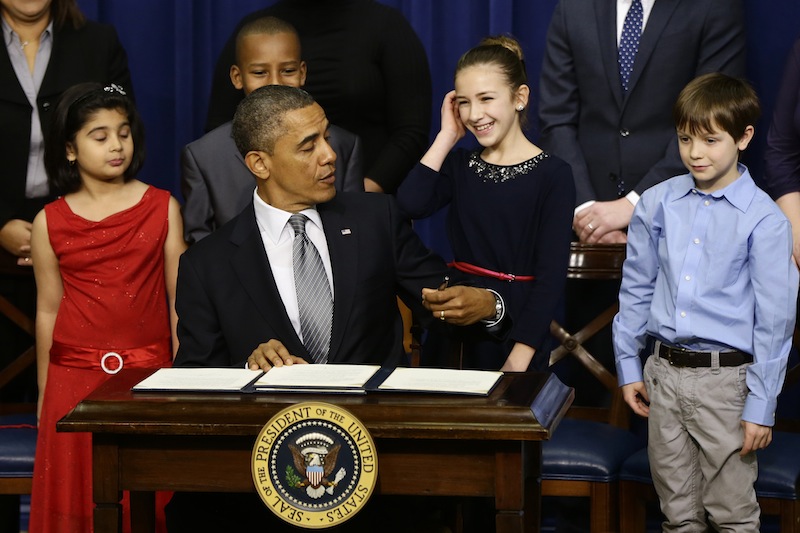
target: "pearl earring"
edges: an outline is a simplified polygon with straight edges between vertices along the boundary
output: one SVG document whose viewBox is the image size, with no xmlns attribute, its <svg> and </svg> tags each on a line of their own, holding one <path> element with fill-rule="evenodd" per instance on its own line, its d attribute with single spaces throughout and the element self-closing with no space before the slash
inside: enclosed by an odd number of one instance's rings
<svg viewBox="0 0 800 533">
<path fill-rule="evenodd" d="M 516 109 L 521 112 L 524 108 L 524 106 L 520 104 L 521 105 L 518 105 Z"/>
</svg>

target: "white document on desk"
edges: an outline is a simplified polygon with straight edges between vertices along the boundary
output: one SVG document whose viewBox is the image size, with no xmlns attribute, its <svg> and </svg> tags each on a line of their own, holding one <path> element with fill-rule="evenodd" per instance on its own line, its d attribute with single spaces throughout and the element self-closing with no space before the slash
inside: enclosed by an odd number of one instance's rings
<svg viewBox="0 0 800 533">
<path fill-rule="evenodd" d="M 433 392 L 484 395 L 488 395 L 492 389 L 503 375 L 503 372 L 495 371 L 463 370 L 432 368 L 397 368 L 378 386 L 378 390 Z"/>
<path fill-rule="evenodd" d="M 260 369 L 256 371 L 240 368 L 162 368 L 133 387 L 132 390 L 140 392 L 147 391 L 219 391 L 234 392 L 239 391 L 263 373 Z"/>
<path fill-rule="evenodd" d="M 381 367 L 373 365 L 332 364 L 320 365 L 316 364 L 299 364 L 272 368 L 254 383 L 255 390 L 272 389 L 324 389 L 328 390 L 345 389 L 363 389 L 367 382 Z"/>
</svg>

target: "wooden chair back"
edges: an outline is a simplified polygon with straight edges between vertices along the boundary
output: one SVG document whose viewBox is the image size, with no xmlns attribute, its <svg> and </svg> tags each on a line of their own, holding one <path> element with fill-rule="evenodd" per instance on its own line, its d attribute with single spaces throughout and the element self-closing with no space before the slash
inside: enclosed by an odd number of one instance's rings
<svg viewBox="0 0 800 533">
<path fill-rule="evenodd" d="M 561 345 L 550 353 L 550 367 L 567 357 L 572 357 L 603 385 L 611 397 L 610 407 L 606 408 L 598 407 L 572 406 L 567 416 L 574 418 L 586 419 L 606 422 L 618 427 L 627 429 L 629 425 L 630 412 L 622 397 L 616 377 L 583 346 L 585 342 L 611 323 L 618 310 L 618 303 L 614 302 L 577 332 L 570 333 L 556 321 L 552 322 L 550 327 L 551 333 Z M 625 244 L 595 245 L 572 242 L 567 278 L 579 280 L 621 280 L 625 249 Z"/>
<path fill-rule="evenodd" d="M 27 315 L 4 296 L 0 295 L 0 313 L 31 337 L 31 345 L 8 364 L 0 369 L 0 389 L 5 387 L 25 370 L 35 365 L 36 358 L 34 342 L 34 317 Z M 16 258 L 3 251 L 0 255 L 0 276 L 11 279 L 28 280 L 32 278 L 33 274 L 32 268 L 19 266 L 16 263 Z M 4 402 L 0 409 L 0 414 L 35 410 L 35 405 L 29 404 L 9 404 Z"/>
</svg>

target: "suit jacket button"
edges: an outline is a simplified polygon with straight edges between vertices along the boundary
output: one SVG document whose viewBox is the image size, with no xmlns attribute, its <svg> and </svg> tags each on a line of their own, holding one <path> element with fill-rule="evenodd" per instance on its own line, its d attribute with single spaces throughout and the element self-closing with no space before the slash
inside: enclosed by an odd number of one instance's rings
<svg viewBox="0 0 800 533">
<path fill-rule="evenodd" d="M 630 135 L 630 131 L 628 129 L 624 128 L 620 130 L 620 134 L 622 137 L 626 137 Z"/>
<path fill-rule="evenodd" d="M 42 105 L 42 109 L 45 111 L 49 111 L 50 105 L 50 103 L 48 102 L 43 102 Z"/>
</svg>

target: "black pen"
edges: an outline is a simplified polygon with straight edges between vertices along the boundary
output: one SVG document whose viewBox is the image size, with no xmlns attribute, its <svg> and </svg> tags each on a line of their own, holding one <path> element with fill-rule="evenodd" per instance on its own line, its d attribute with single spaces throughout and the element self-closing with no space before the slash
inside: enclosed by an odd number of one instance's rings
<svg viewBox="0 0 800 533">
<path fill-rule="evenodd" d="M 450 278 L 448 277 L 450 276 L 445 276 L 443 281 L 439 286 L 437 290 L 442 291 L 448 288 Z"/>
</svg>

